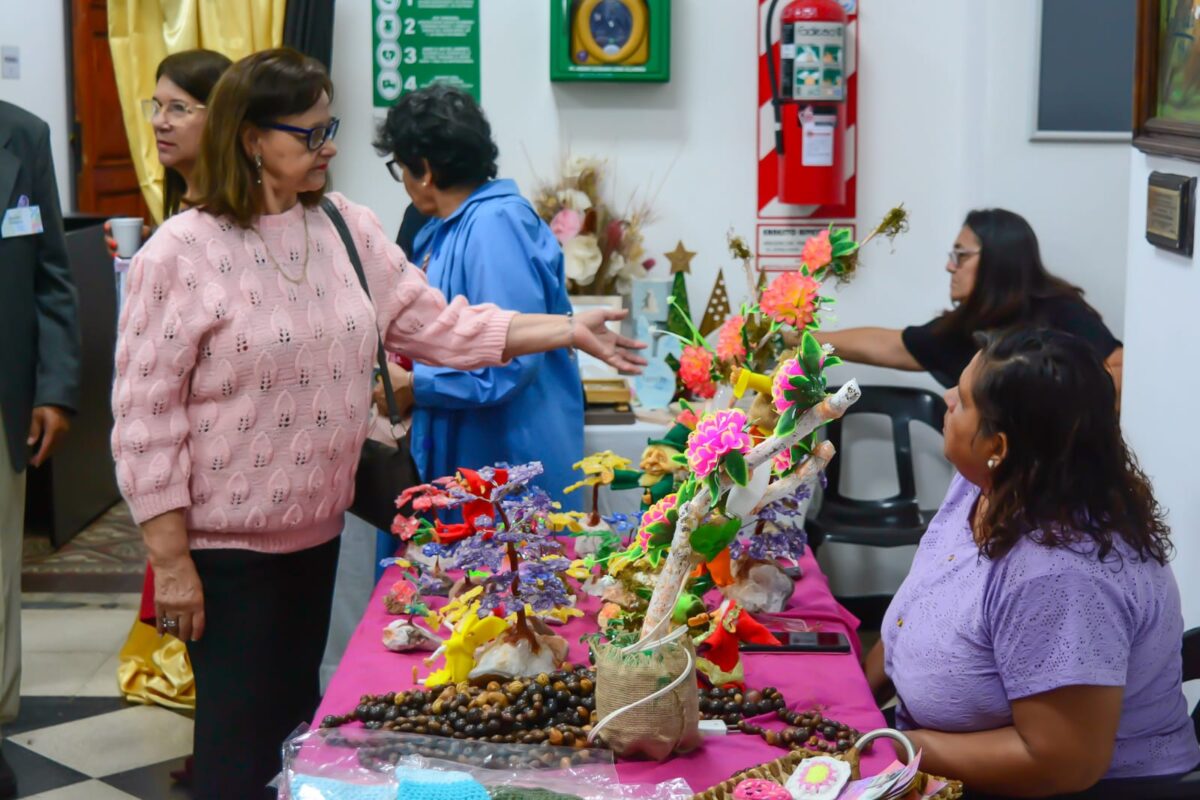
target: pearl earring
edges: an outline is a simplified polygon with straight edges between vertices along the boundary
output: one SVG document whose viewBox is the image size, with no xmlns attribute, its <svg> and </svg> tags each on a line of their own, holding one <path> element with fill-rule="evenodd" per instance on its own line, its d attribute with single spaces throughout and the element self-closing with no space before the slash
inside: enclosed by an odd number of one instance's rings
<svg viewBox="0 0 1200 800">
<path fill-rule="evenodd" d="M 255 162 L 257 173 L 256 184 L 261 185 L 262 183 L 262 175 L 263 163 L 261 154 L 255 154 Z"/>
<path fill-rule="evenodd" d="M 1000 463 L 1000 459 L 995 456 L 991 456 L 987 461 L 987 467 L 991 470 L 995 470 Z"/>
</svg>

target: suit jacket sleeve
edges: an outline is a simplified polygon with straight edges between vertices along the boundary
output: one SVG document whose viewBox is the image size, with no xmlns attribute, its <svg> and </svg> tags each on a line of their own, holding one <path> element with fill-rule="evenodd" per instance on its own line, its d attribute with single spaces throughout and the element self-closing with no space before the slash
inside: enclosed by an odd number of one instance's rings
<svg viewBox="0 0 1200 800">
<path fill-rule="evenodd" d="M 46 125 L 38 135 L 33 161 L 33 192 L 41 211 L 43 229 L 38 250 L 35 281 L 35 301 L 38 329 L 38 362 L 33 406 L 54 405 L 73 412 L 77 407 L 80 382 L 81 350 L 77 311 L 77 297 L 69 268 L 63 223 L 50 145 L 49 129 Z"/>
</svg>

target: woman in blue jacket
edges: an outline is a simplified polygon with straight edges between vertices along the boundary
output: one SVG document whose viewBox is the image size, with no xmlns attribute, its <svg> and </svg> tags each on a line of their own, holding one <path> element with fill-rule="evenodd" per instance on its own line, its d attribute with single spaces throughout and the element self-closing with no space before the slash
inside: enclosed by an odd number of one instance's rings
<svg viewBox="0 0 1200 800">
<path fill-rule="evenodd" d="M 564 314 L 570 311 L 561 248 L 552 233 L 511 180 L 496 180 L 498 151 L 485 115 L 470 95 L 442 83 L 402 96 L 381 125 L 375 143 L 377 151 L 392 158 L 387 165 L 394 179 L 403 183 L 416 209 L 431 218 L 415 237 L 412 260 L 449 299 L 462 294 L 471 304 L 489 302 L 521 312 Z M 392 369 L 399 402 L 414 406 L 409 446 L 423 480 L 451 474 L 459 467 L 475 468 L 500 462 L 517 463 L 540 460 L 546 469 L 537 483 L 568 509 L 579 508 L 577 495 L 562 495 L 562 488 L 577 480 L 572 465 L 583 457 L 584 408 L 580 376 L 574 353 L 562 350 L 514 359 L 508 365 L 466 372 L 417 364 L 410 373 Z"/>
</svg>

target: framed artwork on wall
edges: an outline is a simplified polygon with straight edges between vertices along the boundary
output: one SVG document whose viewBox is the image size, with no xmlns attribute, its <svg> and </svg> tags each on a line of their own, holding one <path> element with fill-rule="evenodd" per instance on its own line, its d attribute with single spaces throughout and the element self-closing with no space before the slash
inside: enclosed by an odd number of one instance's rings
<svg viewBox="0 0 1200 800">
<path fill-rule="evenodd" d="M 665 82 L 670 78 L 670 0 L 551 0 L 551 54 L 550 75 L 552 81 L 610 81 Z"/>
<path fill-rule="evenodd" d="M 1192 0 L 1138 0 L 1137 46 L 1135 63 L 1133 144 L 1143 152 L 1200 161 L 1200 7 Z"/>
</svg>

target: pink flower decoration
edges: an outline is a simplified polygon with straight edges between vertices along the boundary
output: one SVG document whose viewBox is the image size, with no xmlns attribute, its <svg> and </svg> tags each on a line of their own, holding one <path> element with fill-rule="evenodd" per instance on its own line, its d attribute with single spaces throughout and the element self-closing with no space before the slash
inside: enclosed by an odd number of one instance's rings
<svg viewBox="0 0 1200 800">
<path fill-rule="evenodd" d="M 811 270 L 816 270 L 829 264 L 832 259 L 832 245 L 830 241 L 830 231 L 826 229 L 815 235 L 808 238 L 802 250 L 801 261 Z"/>
<path fill-rule="evenodd" d="M 788 448 L 775 455 L 773 459 L 773 464 L 776 471 L 781 474 L 791 468 L 792 464 L 791 449 Z"/>
<path fill-rule="evenodd" d="M 816 280 L 798 271 L 782 274 L 774 280 L 763 292 L 760 304 L 762 311 L 777 322 L 790 325 L 798 329 L 804 329 L 813 321 L 820 285 Z"/>
<path fill-rule="evenodd" d="M 729 363 L 739 363 L 746 355 L 746 350 L 742 338 L 742 332 L 745 320 L 741 315 L 735 315 L 726 320 L 720 329 L 718 336 L 717 351 L 717 356 L 721 361 Z"/>
<path fill-rule="evenodd" d="M 391 532 L 405 541 L 409 540 L 418 532 L 420 524 L 419 518 L 415 517 L 408 517 L 401 515 L 396 515 L 391 528 Z"/>
<path fill-rule="evenodd" d="M 678 505 L 678 494 L 668 494 L 651 506 L 642 514 L 641 523 L 635 544 L 644 552 L 649 549 L 649 544 L 653 534 L 649 529 L 651 525 L 658 523 L 668 523 L 667 514 Z"/>
<path fill-rule="evenodd" d="M 753 445 L 751 436 L 745 429 L 748 421 L 744 411 L 737 409 L 725 409 L 710 414 L 702 418 L 694 431 L 689 435 L 687 445 L 687 456 L 693 472 L 700 478 L 708 476 L 716 467 L 720 458 L 731 452 L 748 453 Z"/>
<path fill-rule="evenodd" d="M 772 395 L 776 412 L 782 414 L 796 403 L 786 397 L 784 392 L 793 388 L 790 383 L 791 377 L 802 376 L 806 374 L 798 358 L 792 358 L 782 363 L 776 373 L 772 387 Z"/>
<path fill-rule="evenodd" d="M 562 208 L 553 218 L 550 223 L 550 228 L 555 237 L 562 245 L 580 233 L 584 222 L 584 215 L 577 211 L 569 208 Z"/>
<path fill-rule="evenodd" d="M 417 595 L 416 587 L 408 580 L 402 579 L 392 585 L 390 592 L 394 599 L 400 603 L 406 605 L 410 604 Z"/>
<path fill-rule="evenodd" d="M 710 398 L 715 395 L 716 385 L 712 379 L 711 373 L 713 357 L 710 351 L 700 345 L 688 345 L 684 347 L 680 359 L 679 376 L 685 387 L 696 396 L 702 398 Z"/>
</svg>

